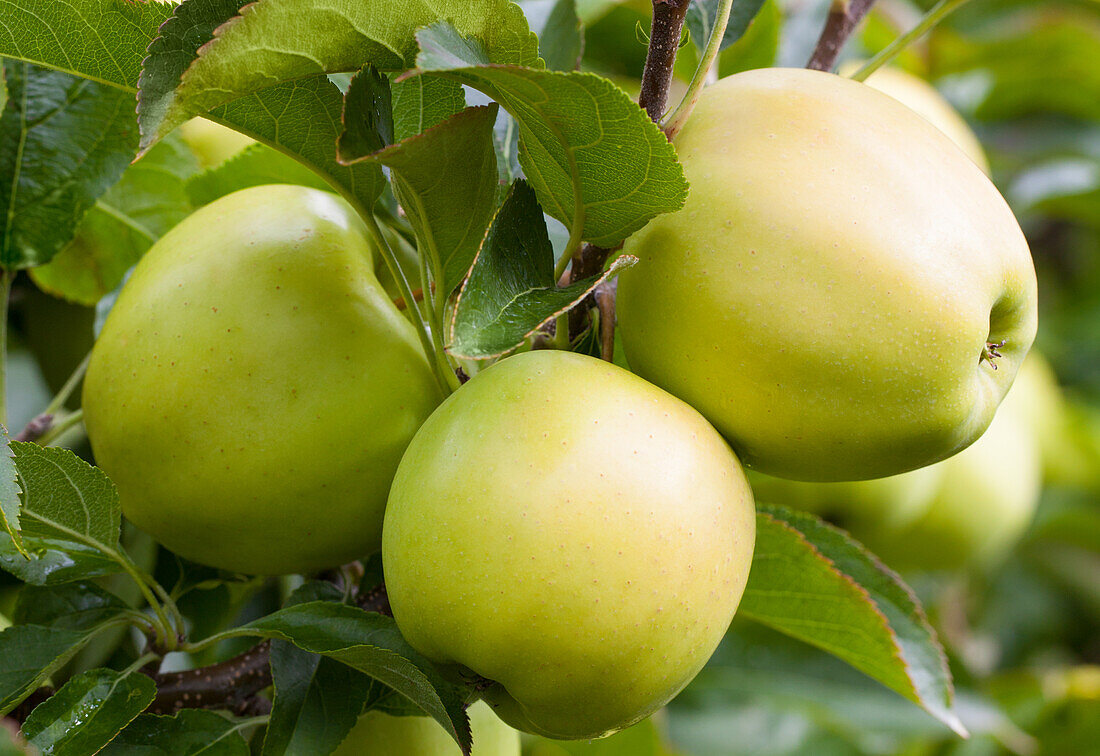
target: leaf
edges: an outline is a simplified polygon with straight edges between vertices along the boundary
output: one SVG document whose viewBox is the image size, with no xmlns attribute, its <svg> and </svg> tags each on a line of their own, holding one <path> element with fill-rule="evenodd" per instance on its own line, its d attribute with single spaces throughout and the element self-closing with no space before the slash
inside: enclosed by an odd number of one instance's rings
<svg viewBox="0 0 1100 756">
<path fill-rule="evenodd" d="M 297 184 L 328 191 L 332 188 L 315 173 L 294 159 L 265 145 L 253 144 L 218 166 L 194 176 L 186 183 L 186 192 L 193 206 L 200 207 L 230 193 L 254 186 L 270 184 Z"/>
<path fill-rule="evenodd" d="M 36 444 L 12 441 L 11 446 L 24 489 L 24 500 L 22 514 L 23 531 L 29 536 L 72 541 L 108 551 L 117 550 L 121 524 L 121 512 L 117 490 L 104 473 L 65 449 L 40 447 Z"/>
<path fill-rule="evenodd" d="M 58 539 L 26 538 L 24 544 L 26 553 L 20 553 L 8 538 L 0 533 L 0 567 L 25 582 L 34 585 L 54 585 L 72 581 L 115 574 L 123 570 L 119 564 L 95 547 Z"/>
<path fill-rule="evenodd" d="M 488 94 L 515 118 L 519 126 L 519 160 L 545 211 L 571 229 L 580 228 L 582 238 L 596 245 L 612 247 L 657 215 L 679 209 L 685 201 L 688 187 L 674 150 L 661 131 L 629 97 L 611 82 L 591 73 L 567 73 L 510 65 L 493 65 L 474 39 L 463 38 L 453 26 L 440 22 L 417 34 L 421 49 L 414 74 L 432 73 L 449 77 Z"/>
<path fill-rule="evenodd" d="M 73 677 L 56 693 L 35 708 L 24 723 L 22 730 L 29 743 L 45 753 L 76 756 L 96 753 L 106 745 L 153 701 L 156 695 L 156 685 L 150 677 L 135 671 L 127 674 L 105 669 L 95 669 Z"/>
<path fill-rule="evenodd" d="M 715 24 L 720 0 L 691 0 L 685 19 L 691 38 L 701 54 L 707 45 Z M 764 4 L 766 0 L 734 0 L 719 49 L 724 50 L 742 37 Z"/>
<path fill-rule="evenodd" d="M 528 65 L 537 63 L 537 42 L 519 8 L 506 0 L 426 0 L 413 4 L 397 0 L 329 0 L 321 4 L 313 0 L 266 0 L 242 7 L 241 16 L 219 28 L 213 40 L 199 48 L 190 65 L 162 65 L 157 58 L 176 51 L 153 47 L 143 69 L 139 107 L 143 149 L 189 118 L 276 84 L 321 74 L 357 70 L 369 62 L 382 71 L 407 69 L 416 54 L 415 29 L 447 18 L 464 33 L 481 41 L 492 61 Z M 145 101 L 146 89 L 155 96 Z"/>
<path fill-rule="evenodd" d="M 0 13 L 0 55 L 43 65 L 106 84 L 114 85 L 132 91 L 136 85 L 142 61 L 152 39 L 156 37 L 158 29 L 174 8 L 171 4 L 156 2 L 125 2 L 98 0 L 4 0 Z"/>
<path fill-rule="evenodd" d="M 520 4 L 524 11 L 532 28 L 538 35 L 540 55 L 546 62 L 547 68 L 560 71 L 573 71 L 579 68 L 584 49 L 584 35 L 582 25 L 577 13 L 577 0 L 520 0 Z"/>
<path fill-rule="evenodd" d="M 435 77 L 416 77 L 398 82 L 391 80 L 391 93 L 393 117 L 393 137 L 395 141 L 400 141 L 425 131 L 441 123 L 464 109 L 466 105 L 465 93 L 458 82 Z"/>
<path fill-rule="evenodd" d="M 178 136 L 172 135 L 126 170 L 119 181 L 98 199 L 78 227 L 75 238 L 47 265 L 32 269 L 31 277 L 43 291 L 85 305 L 93 305 L 119 285 L 126 271 L 140 259 L 152 244 L 193 210 L 185 189 L 188 179 L 199 170 L 195 158 Z"/>
<path fill-rule="evenodd" d="M 369 155 L 364 158 L 391 168 L 395 192 L 416 234 L 420 254 L 428 256 L 434 276 L 445 297 L 463 280 L 478 249 L 495 208 L 498 178 L 493 138 L 497 107 L 493 105 L 486 107 L 471 107 L 420 134 Z"/>
<path fill-rule="evenodd" d="M 829 652 L 922 707 L 960 734 L 967 732 L 953 710 L 953 686 L 942 649 L 912 591 L 868 551 L 842 531 L 808 514 L 777 507 L 760 507 L 757 518 L 757 538 L 752 567 L 738 613 Z"/>
<path fill-rule="evenodd" d="M 56 670 L 66 663 L 104 625 L 88 630 L 78 630 L 30 625 L 17 625 L 0 632 L 0 717 L 8 713 L 22 700 L 41 685 Z"/>
<path fill-rule="evenodd" d="M 87 630 L 106 620 L 116 616 L 127 608 L 120 599 L 94 583 L 78 582 L 56 587 L 43 587 L 25 586 L 20 593 L 14 617 L 16 624 L 36 625 L 67 630 Z"/>
<path fill-rule="evenodd" d="M 497 356 L 516 347 L 539 327 L 581 300 L 600 283 L 636 262 L 636 258 L 621 255 L 604 273 L 561 288 L 557 287 L 554 275 L 554 255 L 542 213 L 534 194 L 526 182 L 516 181 L 493 221 L 456 303 L 450 329 L 448 351 L 462 358 L 479 359 Z"/>
<path fill-rule="evenodd" d="M 464 709 L 464 697 L 459 688 L 445 681 L 434 666 L 407 644 L 392 618 L 330 601 L 315 601 L 283 609 L 242 627 L 266 637 L 288 641 L 303 650 L 335 659 L 381 682 L 402 694 L 441 724 L 462 748 L 464 753 L 469 753 L 471 738 L 468 719 Z"/>
<path fill-rule="evenodd" d="M 343 130 L 337 142 L 337 154 L 339 162 L 347 164 L 394 143 L 394 129 L 390 82 L 372 66 L 367 65 L 353 77 L 344 96 L 343 121 Z"/>
<path fill-rule="evenodd" d="M 101 753 L 105 756 L 249 756 L 249 747 L 240 734 L 241 725 L 210 711 L 186 709 L 173 716 L 141 715 L 117 736 Z"/>
<path fill-rule="evenodd" d="M 13 453 L 9 445 L 10 440 L 6 428 L 0 425 L 0 441 L 3 445 L 3 451 L 0 455 L 0 525 L 8 535 L 12 547 L 26 557 L 27 552 L 23 545 L 20 527 L 20 496 L 22 492 L 18 479 L 18 473 L 13 458 Z M 4 540 L 0 534 L 0 541 Z"/>
<path fill-rule="evenodd" d="M 10 63 L 4 68 L 10 100 L 0 116 L 0 265 L 11 270 L 47 263 L 71 240 L 80 221 L 99 196 L 118 180 L 133 157 L 137 138 L 130 96 L 121 90 L 24 63 Z"/>
</svg>

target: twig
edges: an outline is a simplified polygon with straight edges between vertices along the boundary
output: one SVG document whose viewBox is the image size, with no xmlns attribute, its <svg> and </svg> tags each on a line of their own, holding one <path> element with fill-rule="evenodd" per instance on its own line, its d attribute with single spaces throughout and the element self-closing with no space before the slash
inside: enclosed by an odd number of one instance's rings
<svg viewBox="0 0 1100 756">
<path fill-rule="evenodd" d="M 615 309 L 617 286 L 617 278 L 599 285 L 594 293 L 596 304 L 600 314 L 599 324 L 600 330 L 601 359 L 612 363 L 614 354 L 614 336 L 616 321 L 616 313 Z"/>
<path fill-rule="evenodd" d="M 44 435 L 53 426 L 54 415 L 51 413 L 43 413 L 30 420 L 22 430 L 13 437 L 13 440 L 25 442 L 32 442 L 36 441 Z"/>
<path fill-rule="evenodd" d="M 666 108 L 670 86 L 673 75 L 673 66 L 680 41 L 684 21 L 689 5 L 689 0 L 653 0 L 653 17 L 647 56 L 642 76 L 639 103 L 654 122 L 658 123 Z"/>
<path fill-rule="evenodd" d="M 714 25 L 699 63 L 684 95 L 674 111 L 660 122 L 667 138 L 671 141 L 682 128 L 692 113 L 704 87 L 710 82 L 712 70 L 716 68 L 715 64 L 721 49 L 732 8 L 733 0 L 719 0 Z"/>
<path fill-rule="evenodd" d="M 199 669 L 152 675 L 158 689 L 157 696 L 147 711 L 156 714 L 173 714 L 185 708 L 224 709 L 239 715 L 255 714 L 257 706 L 264 706 L 252 700 L 263 690 L 273 684 L 269 662 L 270 642 L 264 641 L 246 652 L 224 662 Z"/>
<path fill-rule="evenodd" d="M 874 0 L 833 0 L 825 26 L 809 61 L 806 67 L 813 70 L 830 71 L 834 66 L 840 51 L 856 27 L 874 4 Z"/>
</svg>

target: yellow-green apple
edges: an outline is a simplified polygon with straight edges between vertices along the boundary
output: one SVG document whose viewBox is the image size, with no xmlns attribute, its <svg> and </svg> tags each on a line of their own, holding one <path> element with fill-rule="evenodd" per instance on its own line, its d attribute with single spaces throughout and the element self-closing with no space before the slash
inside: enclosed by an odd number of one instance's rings
<svg viewBox="0 0 1100 756">
<path fill-rule="evenodd" d="M 1036 440 L 1013 395 L 1014 388 L 998 411 L 990 427 L 972 446 L 936 466 L 942 471 L 939 489 L 924 513 L 904 527 L 856 533 L 893 568 L 956 569 L 966 566 L 993 566 L 1006 555 L 1030 524 L 1038 503 L 1041 487 L 1041 460 Z"/>
<path fill-rule="evenodd" d="M 258 574 L 313 571 L 365 555 L 380 547 L 382 516 L 390 483 L 404 448 L 442 398 L 412 326 L 395 308 L 376 280 L 362 222 L 336 195 L 298 186 L 268 185 L 243 190 L 217 200 L 188 217 L 149 249 L 124 287 L 93 350 L 83 394 L 87 430 L 97 461 L 116 483 L 125 515 L 170 549 L 191 560 L 226 569 Z"/>
<path fill-rule="evenodd" d="M 441 726 L 429 717 L 419 716 L 394 716 L 378 711 L 370 711 L 361 716 L 333 756 L 361 756 L 368 754 L 399 756 L 461 756 L 460 748 Z M 485 702 L 479 701 L 468 708 L 473 738 L 472 756 L 519 756 L 521 751 L 520 734 L 502 722 Z"/>
<path fill-rule="evenodd" d="M 207 169 L 221 164 L 254 142 L 250 137 L 214 122 L 197 116 L 180 126 L 181 137 L 198 159 L 200 167 Z"/>
<path fill-rule="evenodd" d="M 719 434 L 693 408 L 621 368 L 584 355 L 536 350 L 510 357 L 478 374 L 444 402 L 419 431 L 402 459 L 390 494 L 383 534 L 383 561 L 394 617 L 409 643 L 434 662 L 462 667 L 487 680 L 484 696 L 503 720 L 515 728 L 561 740 L 602 737 L 643 719 L 671 699 L 702 668 L 728 627 L 745 585 L 755 537 L 754 505 L 739 463 Z"/>
<path fill-rule="evenodd" d="M 1029 250 L 1015 218 L 989 179 L 941 132 L 898 101 L 870 87 L 828 73 L 790 69 L 762 69 L 733 75 L 704 90 L 692 117 L 674 141 L 692 190 L 683 209 L 656 218 L 627 241 L 623 250 L 640 258 L 640 263 L 622 275 L 618 289 L 620 324 L 627 358 L 634 371 L 693 405 L 721 431 L 747 466 L 772 475 L 808 480 L 851 480 L 889 476 L 930 464 L 963 450 L 986 429 L 1033 340 L 1036 327 L 1036 281 Z"/>
<path fill-rule="evenodd" d="M 944 133 L 988 176 L 990 172 L 988 160 L 979 140 L 965 120 L 936 88 L 922 78 L 896 67 L 879 68 L 867 78 L 864 83 L 890 96 L 910 108 Z M 840 67 L 838 73 L 843 76 L 849 76 L 861 67 L 860 61 L 852 61 Z"/>
</svg>

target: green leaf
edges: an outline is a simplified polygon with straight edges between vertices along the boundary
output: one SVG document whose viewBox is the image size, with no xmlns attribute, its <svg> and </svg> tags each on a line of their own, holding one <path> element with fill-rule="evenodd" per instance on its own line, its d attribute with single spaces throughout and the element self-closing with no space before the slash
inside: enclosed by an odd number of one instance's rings
<svg viewBox="0 0 1100 756">
<path fill-rule="evenodd" d="M 0 116 L 0 265 L 13 270 L 47 263 L 73 238 L 77 225 L 97 198 L 116 182 L 133 158 L 137 138 L 130 96 L 124 91 L 25 63 L 11 63 L 4 68 L 10 100 Z"/>
<path fill-rule="evenodd" d="M 156 685 L 150 677 L 135 671 L 126 674 L 107 669 L 95 669 L 73 677 L 56 693 L 34 709 L 23 725 L 22 731 L 29 743 L 45 753 L 76 756 L 96 753 L 105 746 L 124 728 L 152 703 L 156 695 Z"/>
<path fill-rule="evenodd" d="M 573 71 L 579 69 L 584 49 L 584 36 L 582 24 L 577 14 L 577 0 L 519 0 L 531 26 L 538 36 L 540 54 L 549 69 L 561 71 Z"/>
<path fill-rule="evenodd" d="M 86 305 L 93 305 L 120 284 L 126 271 L 135 264 L 154 242 L 193 210 L 185 188 L 188 180 L 199 169 L 195 158 L 178 136 L 172 135 L 126 170 L 119 182 L 102 195 L 84 217 L 73 239 L 49 264 L 33 269 L 30 275 L 39 288 L 55 296 Z"/>
<path fill-rule="evenodd" d="M 406 69 L 416 56 L 415 30 L 441 19 L 449 19 L 460 31 L 481 41 L 493 62 L 529 65 L 537 63 L 537 42 L 519 8 L 506 0 L 424 0 L 413 5 L 399 0 L 332 0 L 320 6 L 313 0 L 266 0 L 243 7 L 241 16 L 219 30 L 217 37 L 201 47 L 190 64 L 160 65 L 160 50 L 153 48 L 143 71 L 141 89 L 172 94 L 138 104 L 143 147 L 149 146 L 191 116 L 201 114 L 243 96 L 254 94 L 276 83 L 303 79 L 312 75 L 357 70 L 369 62 L 382 71 Z M 178 84 L 167 79 L 179 69 Z M 177 54 L 171 48 L 163 54 Z"/>
<path fill-rule="evenodd" d="M 715 24 L 720 0 L 692 0 L 685 18 L 685 22 L 694 43 L 701 52 L 707 45 Z M 724 50 L 742 37 L 764 4 L 766 0 L 734 0 L 726 28 L 719 49 Z"/>
<path fill-rule="evenodd" d="M 241 725 L 210 711 L 186 709 L 173 716 L 141 715 L 117 736 L 101 753 L 105 756 L 249 756 L 250 751 L 240 733 Z"/>
<path fill-rule="evenodd" d="M 254 186 L 270 184 L 297 184 L 324 190 L 332 190 L 331 186 L 325 182 L 315 173 L 296 160 L 265 145 L 253 144 L 221 164 L 189 179 L 186 184 L 186 192 L 193 206 L 200 207 L 230 193 Z"/>
<path fill-rule="evenodd" d="M 41 685 L 56 670 L 66 663 L 103 625 L 87 630 L 78 630 L 30 625 L 17 625 L 0 632 L 0 717 L 8 713 L 22 700 Z"/>
<path fill-rule="evenodd" d="M 557 287 L 554 275 L 555 261 L 544 218 L 533 191 L 524 181 L 516 181 L 493 221 L 456 303 L 450 329 L 448 350 L 456 356 L 472 359 L 495 357 L 519 346 L 527 336 L 583 298 L 600 283 L 638 261 L 630 256 L 620 256 L 604 273 L 561 288 Z"/>
<path fill-rule="evenodd" d="M 105 620 L 115 617 L 126 608 L 120 599 L 94 583 L 78 582 L 56 587 L 42 587 L 26 586 L 21 590 L 14 617 L 15 623 L 79 631 L 91 629 Z"/>
<path fill-rule="evenodd" d="M 25 554 L 16 549 L 10 538 L 0 533 L 0 567 L 25 582 L 34 585 L 55 585 L 71 581 L 116 574 L 122 570 L 119 564 L 96 547 L 81 544 L 66 540 L 31 537 L 24 540 Z"/>
<path fill-rule="evenodd" d="M 519 126 L 519 160 L 545 211 L 591 243 L 611 248 L 659 214 L 680 209 L 686 198 L 687 184 L 673 148 L 661 131 L 627 95 L 610 81 L 590 73 L 560 72 L 510 65 L 494 65 L 475 40 L 465 38 L 450 24 L 440 22 L 417 34 L 421 49 L 415 73 L 444 75 L 479 90 L 495 100 L 516 119 Z"/>
<path fill-rule="evenodd" d="M 0 55 L 46 66 L 79 76 L 133 91 L 148 47 L 160 26 L 173 10 L 173 4 L 158 2 L 127 2 L 116 0 L 5 0 L 0 7 Z"/>
<path fill-rule="evenodd" d="M 36 444 L 12 441 L 11 446 L 24 489 L 22 516 L 23 532 L 30 536 L 71 541 L 113 552 L 118 546 L 121 523 L 121 512 L 117 490 L 105 474 L 66 449 L 41 447 Z"/>
<path fill-rule="evenodd" d="M 344 96 L 343 129 L 337 143 L 337 154 L 340 162 L 347 164 L 394 143 L 394 129 L 390 81 L 369 64 L 353 77 Z"/>
<path fill-rule="evenodd" d="M 760 507 L 757 518 L 757 538 L 752 567 L 738 613 L 829 652 L 917 704 L 961 734 L 966 732 L 953 709 L 953 688 L 943 651 L 912 591 L 866 549 L 842 531 L 809 514 L 776 507 Z"/>
<path fill-rule="evenodd" d="M 27 552 L 23 544 L 20 528 L 21 489 L 18 479 L 18 473 L 13 458 L 13 453 L 9 445 L 10 440 L 6 428 L 0 425 L 0 441 L 3 445 L 3 451 L 0 455 L 0 526 L 8 534 L 12 547 L 26 557 Z"/>
<path fill-rule="evenodd" d="M 391 81 L 391 93 L 393 117 L 393 137 L 395 141 L 400 141 L 425 131 L 445 121 L 465 108 L 466 104 L 465 94 L 459 82 L 433 77 L 416 77 L 401 81 Z"/>
<path fill-rule="evenodd" d="M 493 128 L 498 107 L 493 105 L 486 107 L 471 107 L 420 134 L 369 155 L 364 158 L 391 168 L 395 192 L 415 232 L 420 253 L 428 256 L 433 274 L 442 296 L 447 296 L 464 278 L 481 242 L 495 207 L 498 177 L 493 139 Z"/>
<path fill-rule="evenodd" d="M 402 694 L 441 724 L 462 748 L 465 753 L 469 752 L 471 740 L 469 721 L 464 709 L 464 696 L 459 688 L 444 680 L 434 666 L 411 648 L 401 635 L 393 619 L 380 614 L 368 613 L 358 608 L 327 601 L 315 601 L 286 608 L 243 626 L 242 630 L 252 631 L 264 637 L 288 641 L 303 650 L 333 658 L 381 682 Z"/>
</svg>

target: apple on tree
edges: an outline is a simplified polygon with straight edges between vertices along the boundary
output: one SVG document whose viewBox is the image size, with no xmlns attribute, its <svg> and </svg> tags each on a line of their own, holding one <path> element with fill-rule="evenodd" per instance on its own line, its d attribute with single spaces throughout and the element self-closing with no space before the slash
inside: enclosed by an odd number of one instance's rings
<svg viewBox="0 0 1100 756">
<path fill-rule="evenodd" d="M 624 347 L 631 369 L 693 405 L 723 433 L 746 466 L 772 475 L 808 480 L 850 480 L 889 476 L 930 464 L 963 450 L 987 428 L 1035 335 L 1036 282 L 1028 246 L 1008 206 L 986 176 L 945 135 L 907 107 L 870 87 L 824 72 L 766 68 L 733 75 L 704 90 L 692 118 L 674 140 L 692 189 L 684 209 L 655 219 L 627 241 L 624 250 L 642 261 L 621 276 L 618 305 Z"/>
<path fill-rule="evenodd" d="M 204 118 L 196 117 L 181 125 L 179 131 L 184 141 L 195 155 L 201 168 L 208 169 L 221 164 L 256 141 L 236 131 Z"/>
<path fill-rule="evenodd" d="M 355 725 L 332 756 L 360 756 L 373 753 L 397 756 L 460 756 L 461 751 L 449 734 L 435 721 L 425 716 L 394 716 L 378 710 L 372 710 L 360 716 Z M 473 744 L 472 756 L 521 756 L 520 734 L 502 722 L 485 702 L 479 700 L 467 709 L 471 724 Z"/>
<path fill-rule="evenodd" d="M 434 662 L 456 666 L 487 679 L 483 696 L 505 722 L 521 730 L 559 739 L 597 738 L 638 722 L 666 703 L 696 675 L 725 633 L 745 586 L 755 538 L 754 502 L 739 463 L 719 434 L 691 407 L 621 368 L 590 357 L 559 351 L 533 351 L 510 357 L 478 374 L 444 402 L 419 431 L 403 457 L 390 494 L 383 533 L 383 563 L 394 618 L 409 643 Z"/>
<path fill-rule="evenodd" d="M 217 200 L 184 220 L 150 249 L 127 282 L 96 343 L 84 386 L 85 425 L 98 463 L 117 485 L 125 515 L 171 550 L 200 563 L 253 574 L 307 572 L 344 563 L 378 549 L 386 496 L 400 457 L 418 427 L 442 398 L 413 329 L 377 283 L 362 221 L 344 201 L 331 194 L 298 186 L 268 185 L 243 190 Z"/>
</svg>

